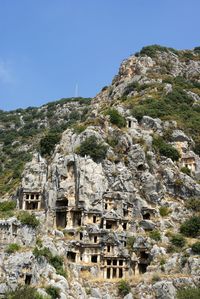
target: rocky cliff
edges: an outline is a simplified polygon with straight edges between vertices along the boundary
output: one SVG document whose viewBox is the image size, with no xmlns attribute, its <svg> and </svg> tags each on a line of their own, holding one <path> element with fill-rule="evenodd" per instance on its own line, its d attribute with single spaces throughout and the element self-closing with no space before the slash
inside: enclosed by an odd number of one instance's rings
<svg viewBox="0 0 200 299">
<path fill-rule="evenodd" d="M 1 185 L 2 203 L 0 203 L 0 236 L 1 240 L 0 263 L 0 295 L 4 298 L 21 284 L 38 290 L 34 298 L 81 298 L 113 298 L 174 299 L 183 288 L 194 287 L 198 293 L 200 277 L 200 218 L 199 214 L 200 194 L 200 159 L 199 155 L 200 101 L 200 51 L 198 47 L 191 51 L 179 51 L 159 46 L 149 46 L 122 62 L 119 72 L 109 87 L 105 87 L 92 101 L 80 99 L 62 100 L 37 109 L 19 110 L 9 113 L 1 112 L 1 140 L 2 154 Z M 21 168 L 12 168 L 9 163 L 19 161 L 22 154 Z M 31 157 L 26 157 L 27 151 Z"/>
</svg>

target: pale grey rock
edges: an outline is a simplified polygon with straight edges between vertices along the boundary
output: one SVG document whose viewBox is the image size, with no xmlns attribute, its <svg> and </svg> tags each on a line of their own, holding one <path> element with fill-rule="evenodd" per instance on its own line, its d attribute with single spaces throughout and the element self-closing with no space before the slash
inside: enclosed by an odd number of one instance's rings
<svg viewBox="0 0 200 299">
<path fill-rule="evenodd" d="M 172 92 L 173 88 L 172 89 L 172 84 L 166 83 L 164 87 L 164 90 L 167 95 L 169 93 Z"/>
<path fill-rule="evenodd" d="M 154 284 L 153 287 L 155 289 L 156 295 L 156 299 L 175 299 L 176 297 L 176 291 L 175 287 L 174 287 L 172 282 L 168 281 L 161 281 Z"/>
<path fill-rule="evenodd" d="M 22 175 L 22 186 L 23 190 L 34 191 L 42 191 L 46 182 L 47 176 L 47 164 L 45 159 L 41 157 L 38 153 L 34 153 L 32 161 L 26 164 L 24 171 Z M 31 172 L 30 170 L 31 168 Z"/>
<path fill-rule="evenodd" d="M 179 256 L 178 254 L 174 254 L 166 260 L 165 267 L 165 271 L 168 273 L 172 273 L 176 272 L 176 271 L 178 268 L 178 262 Z"/>
<path fill-rule="evenodd" d="M 155 258 L 161 256 L 166 255 L 166 249 L 163 247 L 159 247 L 159 246 L 155 244 L 155 246 L 154 244 L 150 252 L 153 258 Z"/>
<path fill-rule="evenodd" d="M 132 293 L 127 294 L 124 298 L 125 299 L 133 299 L 133 297 Z"/>
<path fill-rule="evenodd" d="M 194 104 L 200 104 L 200 99 L 199 95 L 198 95 L 195 93 L 191 91 L 187 91 L 187 95 L 191 97 L 194 101 Z"/>
<path fill-rule="evenodd" d="M 190 287 L 195 287 L 195 284 L 192 277 L 177 277 L 179 278 L 174 278 L 173 280 L 173 284 L 175 288 L 180 289 L 181 289 L 187 286 Z"/>
<path fill-rule="evenodd" d="M 188 264 L 187 262 L 189 272 L 193 275 L 200 276 L 200 258 L 198 257 L 194 257 L 192 256 L 188 258 Z"/>
<path fill-rule="evenodd" d="M 59 294 L 60 298 L 61 299 L 69 299 L 69 297 L 67 297 L 65 293 L 62 292 Z"/>
<path fill-rule="evenodd" d="M 8 285 L 5 283 L 0 283 L 0 297 L 2 295 L 3 296 L 9 289 Z"/>
<path fill-rule="evenodd" d="M 145 230 L 150 230 L 150 231 L 155 229 L 155 223 L 154 223 L 150 220 L 143 220 L 138 224 Z"/>
<path fill-rule="evenodd" d="M 161 120 L 157 118 L 155 119 L 151 117 L 147 116 L 143 116 L 141 123 L 141 125 L 142 125 L 144 129 L 154 130 L 155 131 L 162 132 L 162 122 Z"/>
<path fill-rule="evenodd" d="M 91 291 L 91 296 L 97 298 L 102 298 L 102 296 L 101 292 L 99 288 L 92 288 Z"/>
<path fill-rule="evenodd" d="M 174 130 L 172 133 L 172 140 L 175 141 L 183 142 L 185 141 L 190 142 L 191 140 L 192 139 L 188 137 L 183 131 L 179 130 Z"/>
<path fill-rule="evenodd" d="M 87 297 L 85 290 L 81 285 L 81 284 L 76 281 L 72 283 L 71 286 L 70 290 L 71 296 L 72 294 L 75 298 L 80 299 L 86 299 Z"/>
</svg>

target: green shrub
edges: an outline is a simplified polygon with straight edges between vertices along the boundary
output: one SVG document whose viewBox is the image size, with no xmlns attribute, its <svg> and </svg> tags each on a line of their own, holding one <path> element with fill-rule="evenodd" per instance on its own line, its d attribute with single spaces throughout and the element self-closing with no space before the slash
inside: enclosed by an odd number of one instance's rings
<svg viewBox="0 0 200 299">
<path fill-rule="evenodd" d="M 194 238 L 199 236 L 200 234 L 200 216 L 194 216 L 187 220 L 181 225 L 180 230 L 181 233 L 188 237 L 194 237 Z"/>
<path fill-rule="evenodd" d="M 132 115 L 140 121 L 144 115 L 147 115 L 154 118 L 160 117 L 163 120 L 176 120 L 180 129 L 182 129 L 188 134 L 192 137 L 195 143 L 194 151 L 198 154 L 200 154 L 200 140 L 199 136 L 200 118 L 200 108 L 192 105 L 193 101 L 182 88 L 186 89 L 190 86 L 194 86 L 191 88 L 194 88 L 196 84 L 200 83 L 194 81 L 194 82 L 186 80 L 181 80 L 173 78 L 170 78 L 170 83 L 173 84 L 173 92 L 162 96 L 157 99 L 149 98 L 136 101 L 134 100 L 130 104 L 132 107 Z M 197 87 L 199 90 L 199 85 Z"/>
<path fill-rule="evenodd" d="M 42 257 L 44 257 L 48 260 L 50 260 L 51 257 L 52 259 L 52 254 L 50 250 L 46 247 L 42 248 L 43 249 L 38 249 L 36 246 L 33 251 L 34 256 L 39 259 Z"/>
<path fill-rule="evenodd" d="M 56 255 L 53 256 L 50 250 L 46 247 L 38 249 L 36 246 L 33 251 L 34 256 L 38 259 L 40 260 L 43 257 L 45 257 L 50 264 L 56 269 L 56 273 L 65 277 L 67 277 L 67 274 L 64 268 L 64 261 L 63 257 Z"/>
<path fill-rule="evenodd" d="M 129 236 L 131 237 L 127 237 L 127 241 L 126 246 L 129 251 L 133 251 L 133 246 L 135 241 L 135 237 L 133 236 Z"/>
<path fill-rule="evenodd" d="M 160 137 L 154 137 L 153 142 L 153 147 L 157 150 L 158 150 L 160 154 L 166 157 L 170 158 L 174 161 L 178 161 L 180 157 L 180 155 L 178 151 L 173 147 L 169 144 L 165 143 L 165 141 Z"/>
<path fill-rule="evenodd" d="M 185 267 L 185 266 L 188 261 L 188 256 L 186 255 L 182 256 L 181 257 L 180 263 L 182 268 Z"/>
<path fill-rule="evenodd" d="M 159 274 L 158 273 L 154 273 L 152 277 L 152 283 L 155 283 L 161 280 L 161 278 Z"/>
<path fill-rule="evenodd" d="M 194 52 L 200 54 L 200 47 L 199 46 L 194 48 Z"/>
<path fill-rule="evenodd" d="M 126 280 L 121 280 L 118 285 L 119 294 L 123 296 L 125 296 L 130 293 L 131 289 L 131 288 L 129 284 Z"/>
<path fill-rule="evenodd" d="M 177 235 L 173 235 L 171 238 L 171 242 L 174 246 L 179 247 L 184 247 L 186 243 L 186 242 L 185 238 L 181 235 L 179 234 L 175 234 Z"/>
<path fill-rule="evenodd" d="M 170 145 L 168 144 L 166 144 L 162 146 L 159 150 L 160 154 L 166 157 L 170 158 L 174 161 L 178 161 L 180 157 L 180 155 L 178 151 Z"/>
<path fill-rule="evenodd" d="M 185 166 L 186 167 L 182 167 L 181 169 L 181 173 L 182 172 L 185 174 L 190 176 L 191 174 L 191 172 L 189 168 Z"/>
<path fill-rule="evenodd" d="M 37 228 L 38 227 L 40 223 L 39 221 L 34 214 L 30 214 L 26 211 L 22 211 L 24 212 L 20 212 L 18 216 L 18 219 L 22 224 L 30 226 L 34 228 Z"/>
<path fill-rule="evenodd" d="M 16 208 L 16 201 L 3 201 L 5 202 L 0 202 L 0 211 L 4 212 L 8 211 L 13 210 Z"/>
<path fill-rule="evenodd" d="M 154 230 L 149 233 L 150 238 L 156 241 L 160 241 L 161 239 L 161 235 L 159 231 L 158 230 Z"/>
<path fill-rule="evenodd" d="M 107 113 L 105 114 L 110 116 L 110 119 L 111 123 L 119 127 L 120 128 L 125 126 L 126 125 L 126 121 L 124 117 L 115 109 L 113 108 L 114 109 L 110 109 L 106 112 Z"/>
<path fill-rule="evenodd" d="M 189 198 L 185 204 L 186 208 L 193 210 L 195 212 L 200 212 L 200 198 L 191 198 L 190 200 Z"/>
<path fill-rule="evenodd" d="M 200 254 L 200 241 L 199 241 L 195 243 L 194 243 L 191 248 L 192 248 L 193 253 L 198 254 Z"/>
<path fill-rule="evenodd" d="M 172 253 L 177 252 L 177 247 L 176 247 L 173 245 L 169 245 L 167 248 L 167 253 Z"/>
<path fill-rule="evenodd" d="M 89 155 L 93 160 L 98 162 L 104 159 L 105 159 L 107 151 L 107 146 L 105 146 L 102 142 L 98 141 L 97 137 L 93 135 L 85 139 L 86 140 L 82 142 L 80 146 L 76 151 L 79 154 L 84 157 L 85 155 Z"/>
<path fill-rule="evenodd" d="M 123 98 L 124 97 L 131 93 L 132 91 L 137 90 L 138 90 L 139 86 L 139 84 L 136 80 L 135 82 L 133 82 L 127 85 L 124 90 L 123 94 Z"/>
<path fill-rule="evenodd" d="M 50 299 L 50 298 L 46 296 L 42 296 L 42 295 L 38 293 L 36 289 L 30 286 L 24 285 L 26 286 L 19 286 L 13 291 L 11 291 L 7 292 L 6 297 L 4 298 L 9 299 Z"/>
<path fill-rule="evenodd" d="M 199 299 L 200 297 L 200 288 L 189 287 L 184 289 L 183 288 L 177 291 L 177 299 Z"/>
<path fill-rule="evenodd" d="M 118 145 L 118 141 L 119 141 L 117 137 L 108 137 L 107 139 L 107 143 L 112 147 L 114 148 L 115 147 Z"/>
<path fill-rule="evenodd" d="M 51 155 L 53 152 L 55 148 L 55 145 L 60 141 L 61 135 L 58 133 L 53 132 L 49 132 L 48 135 L 47 135 L 40 140 L 40 152 L 42 156 L 49 155 Z"/>
<path fill-rule="evenodd" d="M 50 264 L 56 269 L 56 273 L 65 277 L 66 277 L 66 273 L 63 267 L 64 262 L 63 257 L 56 255 L 54 256 L 52 256 L 49 260 Z"/>
<path fill-rule="evenodd" d="M 12 217 L 14 214 L 14 210 L 16 207 L 16 202 L 14 201 L 3 201 L 5 202 L 0 202 L 0 218 L 5 218 Z"/>
<path fill-rule="evenodd" d="M 11 254 L 19 250 L 20 250 L 20 245 L 19 245 L 15 243 L 11 243 L 11 245 L 10 243 L 6 249 L 6 252 L 9 254 Z"/>
<path fill-rule="evenodd" d="M 182 104 L 191 105 L 193 102 L 192 98 L 180 87 L 175 87 L 172 92 L 168 93 L 165 100 L 170 104 Z M 184 109 L 184 106 L 183 107 Z"/>
<path fill-rule="evenodd" d="M 86 130 L 87 126 L 79 124 L 80 125 L 76 124 L 78 125 L 74 125 L 73 129 L 76 134 L 79 134 Z"/>
<path fill-rule="evenodd" d="M 36 240 L 36 245 L 40 248 L 41 248 L 43 243 L 41 239 L 38 237 Z"/>
<path fill-rule="evenodd" d="M 156 44 L 152 45 L 143 47 L 139 54 L 141 55 L 145 55 L 149 56 L 153 58 L 157 55 L 156 54 L 157 51 L 162 52 L 168 52 L 170 51 L 178 55 L 179 54 L 178 51 L 172 48 L 167 48 L 169 47 L 162 46 Z"/>
<path fill-rule="evenodd" d="M 104 86 L 101 90 L 101 92 L 102 92 L 108 89 L 108 86 Z"/>
<path fill-rule="evenodd" d="M 41 294 L 38 292 L 36 292 L 34 299 L 50 299 L 52 298 L 48 295 L 46 295 L 46 296 Z"/>
<path fill-rule="evenodd" d="M 167 214 L 168 216 L 170 212 L 171 212 L 169 208 L 165 206 L 161 206 L 159 209 L 160 215 L 163 217 L 167 216 Z"/>
<path fill-rule="evenodd" d="M 45 288 L 46 293 L 51 296 L 52 299 L 56 299 L 59 298 L 60 292 L 59 288 L 53 286 L 49 286 Z"/>
</svg>

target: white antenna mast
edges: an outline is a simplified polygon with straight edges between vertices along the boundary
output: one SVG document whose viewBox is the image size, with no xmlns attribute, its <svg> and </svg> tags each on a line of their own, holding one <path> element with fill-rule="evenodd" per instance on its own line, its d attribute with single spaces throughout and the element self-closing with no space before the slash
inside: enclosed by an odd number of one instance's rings
<svg viewBox="0 0 200 299">
<path fill-rule="evenodd" d="M 78 83 L 76 83 L 75 90 L 75 98 L 79 97 L 78 96 Z"/>
</svg>

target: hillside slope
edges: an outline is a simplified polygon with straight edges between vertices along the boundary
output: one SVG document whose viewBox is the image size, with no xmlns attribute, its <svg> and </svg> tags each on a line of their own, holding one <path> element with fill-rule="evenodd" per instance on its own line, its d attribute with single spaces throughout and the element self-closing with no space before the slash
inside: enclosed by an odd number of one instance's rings
<svg viewBox="0 0 200 299">
<path fill-rule="evenodd" d="M 108 299 L 116 298 L 161 299 L 187 298 L 187 288 L 191 286 L 190 293 L 199 298 L 200 264 L 200 183 L 200 52 L 200 47 L 190 51 L 181 51 L 159 46 L 149 46 L 122 62 L 118 74 L 113 80 L 111 85 L 105 88 L 93 99 L 66 99 L 37 108 L 32 108 L 10 112 L 0 112 L 1 165 L 0 190 L 3 201 L 0 205 L 0 236 L 1 240 L 0 263 L 0 297 L 5 298 L 17 298 L 18 294 L 28 298 L 38 298 L 87 299 L 97 298 Z M 12 293 L 21 284 L 27 286 Z"/>
</svg>

